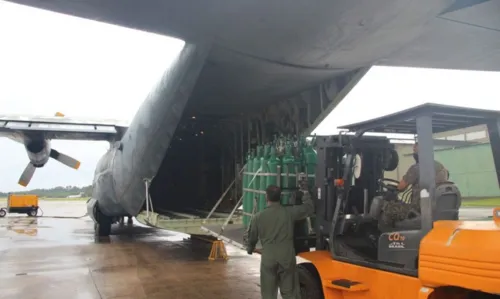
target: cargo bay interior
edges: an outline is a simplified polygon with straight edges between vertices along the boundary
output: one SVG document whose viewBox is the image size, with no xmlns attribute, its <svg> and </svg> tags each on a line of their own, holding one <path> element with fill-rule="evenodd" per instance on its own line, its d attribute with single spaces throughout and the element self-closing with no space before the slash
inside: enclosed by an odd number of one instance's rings
<svg viewBox="0 0 500 299">
<path fill-rule="evenodd" d="M 293 75 L 293 71 L 264 75 L 270 81 L 263 90 L 250 89 L 256 84 L 248 84 L 244 86 L 239 82 L 232 82 L 230 70 L 223 72 L 210 59 L 205 65 L 191 95 L 160 168 L 150 185 L 150 194 L 155 212 L 161 214 L 166 211 L 189 213 L 199 210 L 210 210 L 229 186 L 235 180 L 219 209 L 226 212 L 231 210 L 242 194 L 242 175 L 238 175 L 246 160 L 250 149 L 256 150 L 257 146 L 272 143 L 277 135 L 292 138 L 301 134 L 308 134 L 324 119 L 367 72 L 366 68 L 340 72 L 336 75 L 322 73 L 325 79 L 321 85 L 308 86 L 308 80 L 297 80 L 297 85 L 284 87 L 276 81 L 281 77 Z M 223 88 L 212 84 L 215 74 L 225 74 L 224 80 L 218 77 L 218 82 L 227 82 Z M 282 86 L 278 90 L 272 86 Z"/>
</svg>

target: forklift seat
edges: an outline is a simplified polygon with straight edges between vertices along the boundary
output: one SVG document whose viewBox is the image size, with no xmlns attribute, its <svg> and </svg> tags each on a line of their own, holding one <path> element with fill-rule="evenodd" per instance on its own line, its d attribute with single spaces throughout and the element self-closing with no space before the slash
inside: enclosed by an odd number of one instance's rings
<svg viewBox="0 0 500 299">
<path fill-rule="evenodd" d="M 419 229 L 421 221 L 420 219 L 420 215 L 415 215 L 417 216 L 410 219 L 406 219 L 399 221 L 395 223 L 394 227 L 389 227 L 380 223 L 379 224 L 379 230 L 383 232 L 393 231 L 398 230 L 410 230 Z M 370 207 L 369 216 L 371 218 L 376 219 L 379 221 L 382 213 L 382 209 L 384 204 L 383 196 L 375 196 Z"/>
<path fill-rule="evenodd" d="M 459 210 L 461 206 L 462 199 L 461 194 L 458 188 L 453 182 L 448 181 L 438 184 L 436 187 L 435 195 L 436 197 L 436 206 L 433 217 L 433 221 L 444 220 L 459 220 Z"/>
</svg>

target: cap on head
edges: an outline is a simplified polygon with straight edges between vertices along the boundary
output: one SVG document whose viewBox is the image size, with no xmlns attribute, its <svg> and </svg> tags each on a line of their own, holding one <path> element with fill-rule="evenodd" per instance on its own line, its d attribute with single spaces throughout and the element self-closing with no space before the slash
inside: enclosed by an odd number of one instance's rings
<svg viewBox="0 0 500 299">
<path fill-rule="evenodd" d="M 269 185 L 266 189 L 266 196 L 268 201 L 273 202 L 279 202 L 281 198 L 281 190 L 278 186 L 274 185 Z"/>
</svg>

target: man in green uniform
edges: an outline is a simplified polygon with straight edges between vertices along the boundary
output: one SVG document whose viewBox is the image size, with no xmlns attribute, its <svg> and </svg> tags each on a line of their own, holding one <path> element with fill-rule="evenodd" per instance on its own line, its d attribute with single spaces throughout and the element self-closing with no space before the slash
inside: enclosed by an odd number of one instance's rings
<svg viewBox="0 0 500 299">
<path fill-rule="evenodd" d="M 260 274 L 261 290 L 262 299 L 276 299 L 278 292 L 278 286 L 283 299 L 300 299 L 300 288 L 296 268 L 296 260 L 293 234 L 295 221 L 304 219 L 310 216 L 314 213 L 314 204 L 307 189 L 307 181 L 301 183 L 300 190 L 303 194 L 302 198 L 303 204 L 292 206 L 282 206 L 280 203 L 281 191 L 279 187 L 270 184 L 266 190 L 266 194 L 267 208 L 255 215 L 252 220 L 249 232 L 247 250 L 248 254 L 252 254 L 259 239 L 262 245 Z"/>
<path fill-rule="evenodd" d="M 401 192 L 407 189 L 407 187 L 411 185 L 412 190 L 411 203 L 406 203 L 397 199 L 385 201 L 382 210 L 383 211 L 381 219 L 382 224 L 388 226 L 393 226 L 395 221 L 401 221 L 408 218 L 412 211 L 416 215 L 420 213 L 420 199 L 419 174 L 418 151 L 418 145 L 416 142 L 413 148 L 413 156 L 416 163 L 409 167 L 409 168 L 397 187 L 397 191 Z M 448 170 L 439 162 L 435 160 L 435 179 L 436 185 L 447 181 L 449 176 Z"/>
</svg>

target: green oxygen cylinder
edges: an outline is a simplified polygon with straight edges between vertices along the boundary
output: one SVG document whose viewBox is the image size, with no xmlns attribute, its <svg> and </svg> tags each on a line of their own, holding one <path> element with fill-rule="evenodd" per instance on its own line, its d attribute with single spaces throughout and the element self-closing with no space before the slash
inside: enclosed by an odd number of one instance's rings
<svg viewBox="0 0 500 299">
<path fill-rule="evenodd" d="M 251 214 L 254 208 L 255 199 L 257 199 L 257 212 L 259 207 L 258 205 L 260 185 L 260 180 L 262 171 L 261 170 L 258 174 L 257 172 L 261 167 L 261 159 L 263 155 L 263 147 L 264 146 L 260 145 L 258 146 L 257 147 L 257 151 L 255 156 L 253 160 L 253 167 L 254 169 L 253 174 L 250 179 L 253 179 L 255 175 L 255 179 L 251 185 L 252 193 L 251 206 L 252 208 L 250 212 Z"/>
<path fill-rule="evenodd" d="M 247 227 L 250 219 L 250 215 L 252 211 L 252 194 L 254 194 L 250 191 L 251 187 L 250 182 L 252 176 L 253 168 L 254 150 L 252 149 L 247 157 L 246 174 L 246 182 L 243 187 L 247 189 L 244 195 L 244 212 L 246 213 L 243 218 L 244 220 L 244 226 Z"/>
<path fill-rule="evenodd" d="M 308 176 L 308 184 L 311 188 L 315 186 L 315 177 L 317 161 L 317 154 L 315 150 L 313 148 L 312 143 L 307 143 L 303 149 L 303 154 L 305 165 L 306 173 Z"/>
<path fill-rule="evenodd" d="M 243 218 L 243 223 L 245 227 L 248 227 L 249 217 L 246 213 L 249 213 L 248 206 L 248 180 L 252 159 L 253 159 L 251 150 L 249 151 L 247 155 L 245 168 L 243 174 L 242 184 L 243 208 L 244 213 Z"/>
<path fill-rule="evenodd" d="M 259 198 L 259 204 L 258 211 L 260 211 L 266 208 L 266 204 L 265 191 L 268 185 L 267 184 L 267 178 L 269 175 L 268 162 L 270 150 L 270 145 L 264 145 L 263 155 L 261 158 L 261 164 L 262 170 L 260 178 L 260 184 L 259 191 L 260 189 Z"/>
<path fill-rule="evenodd" d="M 278 179 L 277 174 L 278 176 L 278 167 L 281 166 L 281 161 L 279 157 L 277 155 L 277 150 L 275 146 L 270 147 L 270 156 L 268 162 L 268 170 L 269 174 L 267 177 L 266 184 L 267 186 L 272 185 L 277 185 L 278 183 Z"/>
<path fill-rule="evenodd" d="M 295 166 L 295 158 L 293 155 L 291 142 L 287 141 L 285 147 L 285 152 L 282 161 L 283 168 L 282 175 L 282 190 L 283 188 L 282 205 L 286 205 L 290 203 L 290 197 L 292 189 L 296 187 Z"/>
</svg>

